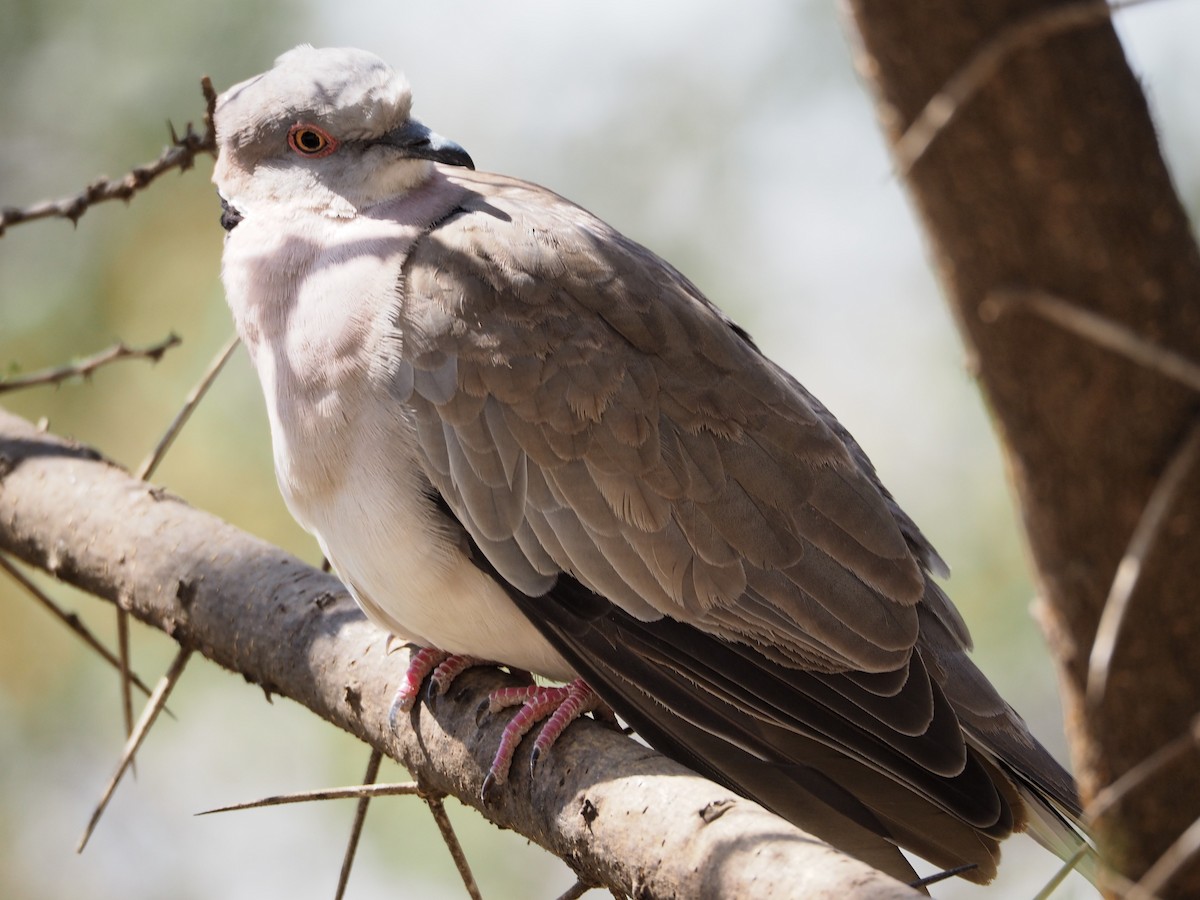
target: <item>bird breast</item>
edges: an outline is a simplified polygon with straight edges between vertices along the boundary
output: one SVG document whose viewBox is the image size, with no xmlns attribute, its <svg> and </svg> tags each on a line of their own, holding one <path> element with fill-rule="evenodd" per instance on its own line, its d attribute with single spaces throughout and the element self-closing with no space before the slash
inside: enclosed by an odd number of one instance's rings
<svg viewBox="0 0 1200 900">
<path fill-rule="evenodd" d="M 259 375 L 271 429 L 276 472 L 282 494 L 294 518 L 313 534 L 370 619 L 395 634 L 422 644 L 529 669 L 554 678 L 571 678 L 571 669 L 526 620 L 495 581 L 478 569 L 466 555 L 460 526 L 436 509 L 415 451 L 415 431 L 410 411 L 388 384 L 404 338 L 395 332 L 401 265 L 421 229 L 396 218 L 328 219 L 318 216 L 273 219 L 267 215 L 248 216 L 228 235 L 222 273 L 235 322 Z"/>
</svg>

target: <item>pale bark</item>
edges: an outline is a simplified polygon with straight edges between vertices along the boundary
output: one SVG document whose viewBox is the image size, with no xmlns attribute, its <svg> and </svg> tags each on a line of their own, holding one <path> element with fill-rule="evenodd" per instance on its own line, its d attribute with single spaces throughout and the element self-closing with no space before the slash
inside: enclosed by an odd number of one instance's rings
<svg viewBox="0 0 1200 900">
<path fill-rule="evenodd" d="M 387 721 L 392 696 L 409 660 L 406 648 L 387 655 L 388 637 L 365 620 L 337 580 L 161 490 L 134 479 L 90 448 L 68 443 L 0 409 L 0 548 L 101 598 L 120 604 L 142 621 L 274 694 L 289 697 L 404 764 L 430 792 L 446 792 L 479 809 L 481 785 L 507 715 L 496 715 L 476 724 L 476 710 L 489 692 L 509 678 L 495 669 L 470 670 L 447 695 L 403 718 L 394 732 Z M 562 857 L 583 879 L 638 898 L 711 897 L 901 898 L 918 896 L 914 891 L 829 847 L 748 801 L 699 777 L 628 738 L 591 721 L 574 724 L 542 762 L 536 779 L 529 781 L 527 745 L 517 755 L 511 781 L 482 812 L 501 827 L 513 829 Z M 188 715 L 173 699 L 174 714 Z"/>
</svg>

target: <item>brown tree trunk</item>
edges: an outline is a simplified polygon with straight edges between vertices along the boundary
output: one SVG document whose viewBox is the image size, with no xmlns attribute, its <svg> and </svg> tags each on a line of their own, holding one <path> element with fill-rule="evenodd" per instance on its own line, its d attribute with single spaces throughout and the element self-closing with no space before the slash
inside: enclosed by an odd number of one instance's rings
<svg viewBox="0 0 1200 900">
<path fill-rule="evenodd" d="M 1190 361 L 1200 360 L 1200 256 L 1161 156 L 1147 106 L 1102 4 L 1057 4 L 1043 0 L 928 0 L 918 3 L 853 0 L 849 4 L 862 41 L 860 67 L 874 88 L 886 131 L 894 142 L 941 277 L 1006 449 L 1027 531 L 1052 644 L 1060 663 L 1074 760 L 1085 800 L 1187 731 L 1200 706 L 1200 595 L 1195 569 L 1200 560 L 1200 468 L 1190 436 L 1200 408 L 1197 390 L 1049 318 L 1064 302 Z M 1147 778 L 1095 823 L 1103 852 L 1120 873 L 1137 880 L 1200 815 L 1200 763 L 1193 747 Z M 1165 516 L 1140 555 L 1140 566 L 1124 565 L 1125 586 L 1135 579 L 1098 703 L 1086 700 L 1089 653 L 1121 560 L 1156 488 Z M 1170 880 L 1162 895 L 1200 897 L 1200 864 L 1190 863 Z M 951 95 L 914 134 L 900 138 L 944 88 Z"/>
</svg>

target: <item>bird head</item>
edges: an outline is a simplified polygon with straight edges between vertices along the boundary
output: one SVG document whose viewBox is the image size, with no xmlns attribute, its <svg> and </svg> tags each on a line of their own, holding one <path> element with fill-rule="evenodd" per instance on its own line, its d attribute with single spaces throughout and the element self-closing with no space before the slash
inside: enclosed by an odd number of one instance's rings
<svg viewBox="0 0 1200 900">
<path fill-rule="evenodd" d="M 304 44 L 280 56 L 271 70 L 233 86 L 218 98 L 215 115 L 219 154 L 213 178 L 224 201 L 243 216 L 266 204 L 282 203 L 293 209 L 308 208 L 336 216 L 353 216 L 374 204 L 407 193 L 430 177 L 435 163 L 474 168 L 471 158 L 461 146 L 438 135 L 411 117 L 412 95 L 407 79 L 371 53 L 351 48 L 318 49 Z"/>
</svg>

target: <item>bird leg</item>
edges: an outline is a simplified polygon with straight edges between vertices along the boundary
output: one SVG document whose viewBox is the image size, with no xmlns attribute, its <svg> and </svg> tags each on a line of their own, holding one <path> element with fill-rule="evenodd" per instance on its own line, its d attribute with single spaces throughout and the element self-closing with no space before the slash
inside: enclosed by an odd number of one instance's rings
<svg viewBox="0 0 1200 900">
<path fill-rule="evenodd" d="M 542 719 L 548 719 L 536 738 L 530 761 L 531 775 L 535 771 L 538 760 L 544 752 L 548 751 L 570 723 L 589 712 L 596 712 L 615 722 L 615 718 L 607 706 L 581 678 L 563 686 L 534 685 L 494 690 L 480 711 L 491 713 L 517 705 L 522 707 L 505 728 L 488 774 L 483 784 L 482 795 L 486 802 L 494 787 L 506 783 L 514 754 L 524 736 Z"/>
</svg>

